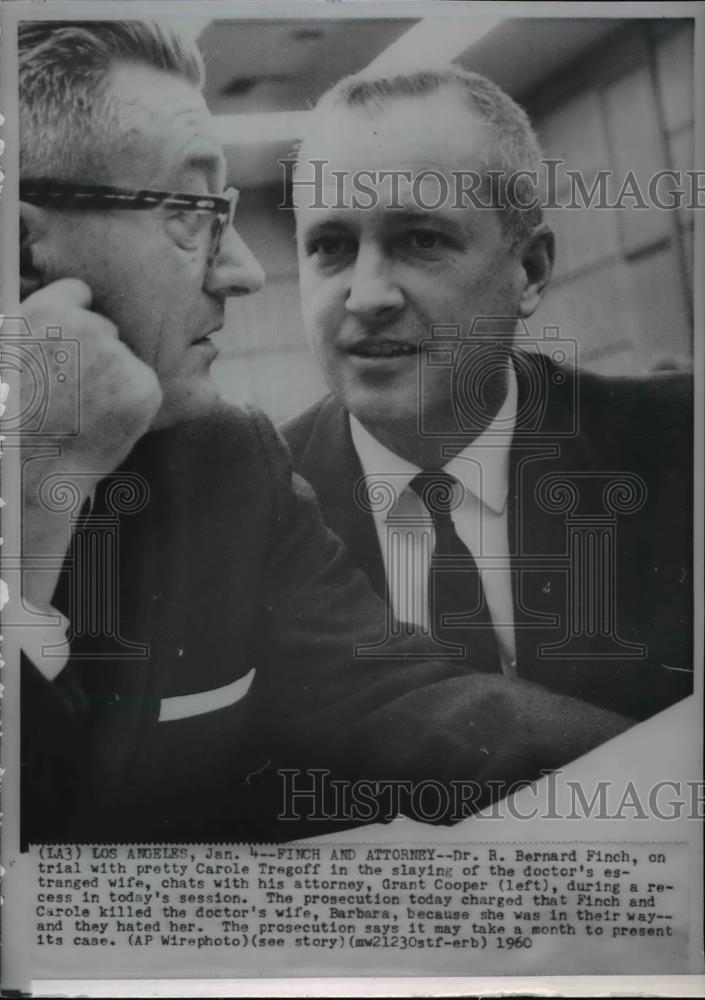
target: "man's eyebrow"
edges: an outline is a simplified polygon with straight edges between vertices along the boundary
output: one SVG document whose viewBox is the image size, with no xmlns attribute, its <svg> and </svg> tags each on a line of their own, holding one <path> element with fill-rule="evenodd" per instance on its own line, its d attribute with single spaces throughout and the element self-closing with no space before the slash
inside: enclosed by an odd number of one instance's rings
<svg viewBox="0 0 705 1000">
<path fill-rule="evenodd" d="M 353 221 L 343 212 L 339 215 L 334 215 L 321 218 L 314 215 L 312 219 L 304 221 L 305 232 L 310 232 L 315 231 L 316 233 L 338 231 L 342 229 L 351 229 L 353 226 Z"/>
<path fill-rule="evenodd" d="M 402 202 L 400 207 L 393 206 L 388 209 L 388 214 L 404 223 L 408 222 L 425 221 L 432 219 L 437 219 L 440 221 L 445 221 L 446 217 L 442 215 L 442 209 L 438 208 L 430 208 L 426 209 L 420 208 L 416 205 L 410 206 Z M 450 217 L 447 221 L 451 222 Z"/>
</svg>

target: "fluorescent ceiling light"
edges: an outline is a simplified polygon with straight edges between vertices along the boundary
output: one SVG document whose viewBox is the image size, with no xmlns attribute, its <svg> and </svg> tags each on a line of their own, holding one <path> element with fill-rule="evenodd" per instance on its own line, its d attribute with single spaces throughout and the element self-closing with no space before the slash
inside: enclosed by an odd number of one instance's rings
<svg viewBox="0 0 705 1000">
<path fill-rule="evenodd" d="M 214 117 L 218 140 L 225 145 L 245 145 L 262 144 L 285 141 L 292 141 L 302 137 L 310 111 L 296 111 L 294 112 L 274 112 L 243 114 L 219 115 Z"/>
<path fill-rule="evenodd" d="M 450 16 L 437 16 L 425 18 L 412 27 L 375 58 L 366 69 L 376 72 L 384 73 L 416 67 L 427 67 L 451 61 L 459 56 L 472 44 L 488 33 L 505 19 L 477 14 L 460 17 Z"/>
</svg>

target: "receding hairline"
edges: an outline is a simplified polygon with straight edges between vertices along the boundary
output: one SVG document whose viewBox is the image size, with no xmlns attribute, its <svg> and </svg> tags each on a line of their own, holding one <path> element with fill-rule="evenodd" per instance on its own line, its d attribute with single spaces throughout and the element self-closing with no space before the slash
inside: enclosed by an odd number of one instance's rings
<svg viewBox="0 0 705 1000">
<path fill-rule="evenodd" d="M 120 91 L 125 71 L 129 72 L 133 65 L 166 79 L 170 79 L 183 86 L 186 92 L 192 92 L 197 98 L 191 108 L 186 102 L 182 107 L 176 103 L 166 106 L 167 113 L 172 112 L 171 119 L 195 117 L 199 127 L 190 134 L 185 131 L 183 142 L 184 153 L 180 168 L 209 171 L 226 169 L 227 162 L 222 144 L 216 136 L 215 129 L 201 129 L 201 120 L 204 124 L 214 121 L 200 89 L 191 79 L 170 70 L 117 57 L 105 71 L 105 96 L 124 116 L 123 121 L 126 127 L 130 128 L 130 114 L 134 111 L 135 118 L 133 124 L 138 125 L 141 116 L 147 119 L 155 110 L 159 113 L 164 109 L 165 105 L 159 101 L 152 103 L 147 99 L 149 89 L 137 86 L 133 94 L 125 94 Z"/>
<path fill-rule="evenodd" d="M 321 96 L 311 111 L 312 121 L 342 112 L 349 112 L 372 120 L 383 115 L 393 104 L 420 102 L 431 99 L 454 97 L 458 106 L 473 121 L 484 126 L 492 139 L 499 132 L 519 137 L 540 156 L 538 139 L 526 112 L 501 88 L 486 77 L 450 66 L 438 71 L 428 70 L 411 71 L 372 77 L 356 74 L 343 78 Z M 483 93 L 491 95 L 491 102 L 483 100 Z M 307 136 L 303 137 L 301 145 L 305 144 Z"/>
<path fill-rule="evenodd" d="M 536 133 L 526 112 L 509 94 L 487 77 L 447 63 L 444 67 L 420 69 L 370 76 L 366 71 L 344 77 L 321 96 L 313 109 L 312 127 L 297 148 L 297 167 L 308 157 L 313 158 L 312 148 L 316 121 L 343 111 L 355 113 L 372 122 L 394 103 L 453 95 L 473 123 L 484 125 L 487 139 L 483 149 L 474 149 L 482 169 L 497 175 L 500 189 L 516 174 L 514 193 L 517 202 L 507 204 L 503 194 L 493 200 L 501 214 L 503 228 L 514 246 L 529 236 L 544 218 L 540 205 L 524 209 L 521 205 L 531 203 L 531 174 L 539 175 L 542 153 Z"/>
<path fill-rule="evenodd" d="M 200 124 L 209 122 L 212 118 L 198 85 L 188 78 L 170 70 L 117 57 L 106 69 L 104 80 L 104 96 L 114 113 L 116 130 L 113 137 L 115 149 L 124 141 L 139 152 L 141 142 L 150 145 L 154 137 L 150 130 L 150 113 L 161 112 L 165 105 L 161 103 L 150 103 L 146 98 L 147 90 L 138 87 L 133 94 L 123 94 L 120 88 L 123 77 L 119 74 L 135 65 L 161 77 L 175 80 L 200 98 L 191 108 L 185 103 L 183 107 L 166 105 L 166 115 L 162 123 L 168 126 L 176 119 L 194 117 L 199 124 L 192 130 L 185 129 L 182 140 L 173 148 L 174 158 L 170 171 L 175 176 L 186 177 L 190 174 L 205 174 L 210 190 L 221 187 L 227 171 L 227 160 L 221 144 L 213 131 L 201 129 Z M 156 154 L 162 151 L 161 143 L 156 143 L 153 147 Z"/>
<path fill-rule="evenodd" d="M 454 86 L 417 94 L 393 94 L 382 100 L 363 104 L 342 102 L 318 105 L 311 111 L 310 123 L 297 146 L 296 150 L 298 159 L 311 142 L 325 142 L 329 123 L 339 115 L 353 115 L 373 126 L 376 120 L 383 117 L 392 109 L 399 105 L 407 103 L 411 105 L 446 97 L 448 93 L 453 96 L 459 112 L 487 135 L 488 142 L 490 142 L 492 124 L 464 99 L 462 93 Z M 416 133 L 409 132 L 410 139 L 416 138 Z"/>
</svg>

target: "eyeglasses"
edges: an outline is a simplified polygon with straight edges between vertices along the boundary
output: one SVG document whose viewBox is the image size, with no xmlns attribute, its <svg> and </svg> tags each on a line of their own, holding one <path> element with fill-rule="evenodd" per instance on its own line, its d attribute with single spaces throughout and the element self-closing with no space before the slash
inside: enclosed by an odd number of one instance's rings
<svg viewBox="0 0 705 1000">
<path fill-rule="evenodd" d="M 134 190 L 108 186 L 96 186 L 50 181 L 26 181 L 20 183 L 20 199 L 33 204 L 57 208 L 67 207 L 88 210 L 115 209 L 147 210 L 159 207 L 191 215 L 196 217 L 208 215 L 213 217 L 210 234 L 209 263 L 218 255 L 223 234 L 227 227 L 232 225 L 240 192 L 234 188 L 227 189 L 222 196 L 208 195 L 199 195 L 152 190 Z"/>
</svg>

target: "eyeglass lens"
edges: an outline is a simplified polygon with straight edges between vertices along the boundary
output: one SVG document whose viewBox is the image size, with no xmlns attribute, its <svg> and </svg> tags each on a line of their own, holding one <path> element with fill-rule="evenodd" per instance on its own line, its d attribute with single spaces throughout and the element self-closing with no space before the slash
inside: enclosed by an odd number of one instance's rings
<svg viewBox="0 0 705 1000">
<path fill-rule="evenodd" d="M 223 235 L 227 227 L 232 226 L 233 224 L 239 193 L 237 189 L 231 188 L 224 193 L 224 197 L 228 198 L 229 202 L 229 208 L 227 213 L 217 215 L 213 220 L 211 231 L 210 259 L 212 262 L 219 253 Z"/>
</svg>

